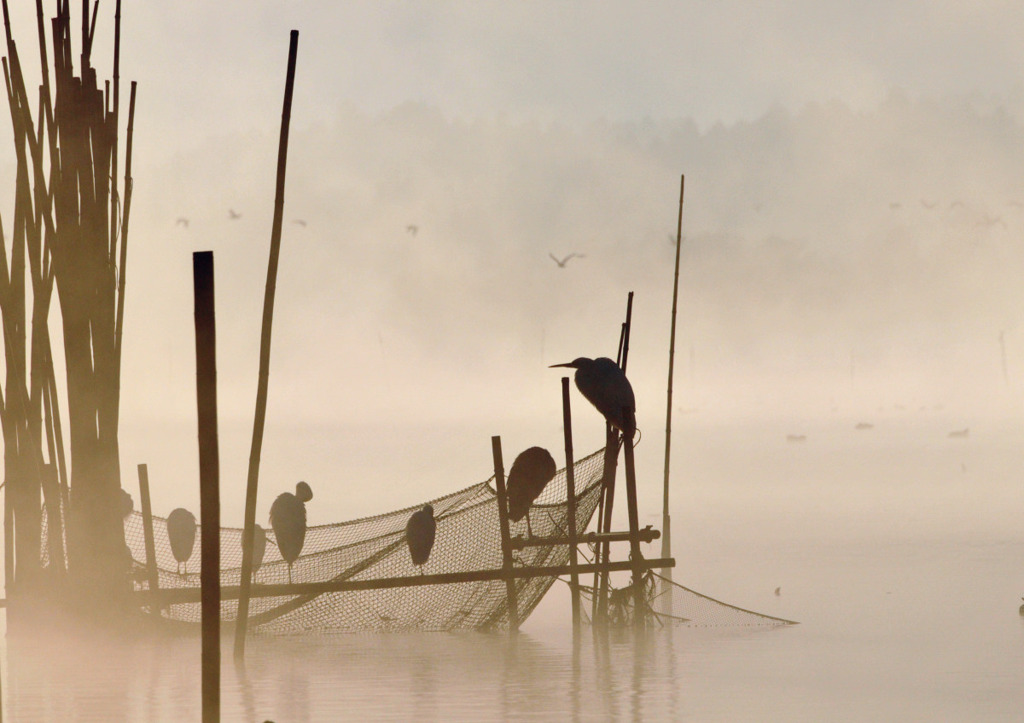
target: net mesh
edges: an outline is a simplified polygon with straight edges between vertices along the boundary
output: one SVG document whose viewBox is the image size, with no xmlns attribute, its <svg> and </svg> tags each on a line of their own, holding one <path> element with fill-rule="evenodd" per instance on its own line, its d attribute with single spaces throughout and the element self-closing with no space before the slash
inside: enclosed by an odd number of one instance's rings
<svg viewBox="0 0 1024 723">
<path fill-rule="evenodd" d="M 374 579 L 498 569 L 503 565 L 496 490 L 493 478 L 431 501 L 437 525 L 435 541 L 429 559 L 421 569 L 412 564 L 405 537 L 407 520 L 423 503 L 383 515 L 308 528 L 301 556 L 292 564 L 291 579 L 294 583 Z M 279 634 L 319 632 L 443 631 L 507 627 L 507 598 L 504 580 L 496 580 L 250 599 L 249 628 L 257 633 Z M 197 530 L 193 552 L 180 574 L 170 548 L 165 517 L 152 517 L 160 589 L 199 587 L 201 532 Z M 566 475 L 563 468 L 545 488 L 528 512 L 533 536 L 563 535 L 567 525 Z M 578 529 L 585 529 L 598 505 L 603 467 L 603 449 L 574 463 Z M 125 518 L 125 540 L 133 560 L 133 584 L 138 591 L 147 589 L 143 519 L 137 511 Z M 242 529 L 221 528 L 221 586 L 239 585 L 241 572 Z M 272 530 L 268 530 L 265 558 L 253 578 L 255 584 L 286 584 L 289 580 L 288 566 L 279 553 Z M 568 564 L 569 552 L 564 544 L 524 548 L 516 554 L 516 565 L 539 566 Z M 549 576 L 515 581 L 520 620 L 530 613 L 556 579 Z M 200 603 L 171 604 L 160 612 L 165 619 L 198 624 L 201 620 Z M 221 607 L 222 620 L 235 621 L 237 600 L 223 600 Z M 510 525 L 511 536 L 526 536 L 526 518 Z"/>
<path fill-rule="evenodd" d="M 430 557 L 421 570 L 412 564 L 404 532 L 410 515 L 425 503 L 377 516 L 307 528 L 302 553 L 291 567 L 292 583 L 366 580 L 502 569 L 502 553 L 495 477 L 431 501 L 437 531 Z M 363 590 L 250 598 L 248 625 L 252 632 L 277 635 L 317 632 L 373 632 L 481 630 L 508 628 L 508 604 L 504 579 Z M 737 608 L 672 582 L 671 611 L 665 610 L 664 588 L 655 581 L 662 578 L 651 570 L 644 578 L 646 607 L 659 624 L 697 626 L 772 626 L 791 622 Z M 165 517 L 152 516 L 158 585 L 162 589 L 200 588 L 201 529 L 197 528 L 191 557 L 180 566 L 172 554 Z M 559 470 L 528 511 L 530 528 L 535 538 L 567 534 L 567 491 L 565 469 Z M 585 531 L 598 506 L 604 467 L 603 448 L 574 463 L 578 531 Z M 125 544 L 130 557 L 130 580 L 135 591 L 148 590 L 143 516 L 135 510 L 124 518 Z M 221 586 L 238 586 L 241 578 L 242 529 L 226 527 L 220 531 Z M 256 585 L 288 584 L 288 564 L 280 554 L 272 530 L 268 529 L 265 556 L 252 578 Z M 513 554 L 516 566 L 561 566 L 570 562 L 567 545 L 528 546 Z M 519 619 L 524 621 L 558 577 L 542 576 L 515 580 Z M 611 624 L 628 624 L 634 616 L 632 587 L 612 588 L 608 609 Z M 166 622 L 198 627 L 201 620 L 200 602 L 166 604 L 158 612 Z M 238 600 L 222 600 L 221 619 L 231 624 L 237 617 Z M 48 526 L 44 509 L 42 550 L 43 565 L 49 564 Z M 527 536 L 527 518 L 510 524 L 511 537 Z M 593 598 L 593 588 L 580 586 L 585 598 Z"/>
</svg>

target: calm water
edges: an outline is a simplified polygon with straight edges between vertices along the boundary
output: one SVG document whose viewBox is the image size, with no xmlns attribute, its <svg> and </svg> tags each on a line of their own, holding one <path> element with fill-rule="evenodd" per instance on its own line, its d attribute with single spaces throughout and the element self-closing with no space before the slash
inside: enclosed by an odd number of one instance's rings
<svg viewBox="0 0 1024 723">
<path fill-rule="evenodd" d="M 587 633 L 574 651 L 565 586 L 557 584 L 514 642 L 504 636 L 477 634 L 260 639 L 250 642 L 246 670 L 236 669 L 225 646 L 223 707 L 225 721 L 424 720 L 952 720 L 1017 721 L 1024 709 L 1024 619 L 1017 613 L 1024 590 L 1024 533 L 1016 524 L 1024 499 L 1013 429 L 972 429 L 970 440 L 948 440 L 939 425 L 887 431 L 882 424 L 865 437 L 814 428 L 804 443 L 786 445 L 785 434 L 803 429 L 718 430 L 691 436 L 681 448 L 691 474 L 673 514 L 678 581 L 737 605 L 801 621 L 799 626 L 773 629 L 679 629 L 646 635 L 616 634 L 600 645 Z M 72 721 L 199 720 L 199 639 L 181 639 L 146 645 L 73 646 L 65 641 L 9 642 L 2 658 L 4 719 Z"/>
</svg>

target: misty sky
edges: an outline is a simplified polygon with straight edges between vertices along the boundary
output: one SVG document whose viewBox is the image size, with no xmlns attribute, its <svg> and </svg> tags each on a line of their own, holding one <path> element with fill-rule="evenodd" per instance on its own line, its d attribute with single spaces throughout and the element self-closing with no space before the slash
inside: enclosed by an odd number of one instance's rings
<svg viewBox="0 0 1024 723">
<path fill-rule="evenodd" d="M 1019 329 L 1021 250 L 1024 85 L 1024 7 L 1010 2 L 561 3 L 435 2 L 124 2 L 122 11 L 122 82 L 139 81 L 124 374 L 122 467 L 194 455 L 193 431 L 164 439 L 161 424 L 194 418 L 190 252 L 213 248 L 217 266 L 222 441 L 225 475 L 241 478 L 248 450 L 289 29 L 300 31 L 265 462 L 270 477 L 326 476 L 326 468 L 371 465 L 359 457 L 361 420 L 412 426 L 475 425 L 481 454 L 457 462 L 459 474 L 487 468 L 487 436 L 544 419 L 536 440 L 524 432 L 509 445 L 559 444 L 557 373 L 546 366 L 578 356 L 613 355 L 628 290 L 637 291 L 632 372 L 642 425 L 655 438 L 663 420 L 672 248 L 680 172 L 688 175 L 679 353 L 680 407 L 733 409 L 755 399 L 794 414 L 856 399 L 863 409 L 933 403 L 946 392 L 1002 391 L 998 339 L 1002 332 L 1018 388 L 1024 380 L 1024 329 Z M 27 69 L 37 46 L 30 3 L 11 8 L 16 40 Z M 96 46 L 110 48 L 113 3 L 101 3 Z M 584 448 L 597 444 L 598 421 L 581 415 Z M 560 270 L 547 257 L 586 253 Z M 103 51 L 96 54 L 101 76 L 110 77 Z M 304 434 L 322 424 L 332 433 Z"/>
</svg>

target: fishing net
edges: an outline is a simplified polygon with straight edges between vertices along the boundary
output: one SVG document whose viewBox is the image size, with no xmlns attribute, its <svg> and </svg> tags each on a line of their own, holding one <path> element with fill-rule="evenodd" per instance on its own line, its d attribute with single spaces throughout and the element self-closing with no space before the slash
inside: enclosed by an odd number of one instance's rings
<svg viewBox="0 0 1024 723">
<path fill-rule="evenodd" d="M 642 578 L 644 611 L 655 626 L 666 627 L 768 627 L 797 624 L 792 621 L 744 609 L 715 599 L 674 582 L 650 569 Z M 619 588 L 612 588 L 609 593 L 608 608 L 609 623 L 614 626 L 627 626 L 632 624 L 635 616 L 635 598 L 633 585 L 629 584 Z M 582 587 L 583 597 L 591 602 L 591 606 L 583 606 L 586 612 L 593 610 L 594 587 Z"/>
<path fill-rule="evenodd" d="M 308 527 L 301 555 L 291 567 L 292 583 L 374 579 L 502 569 L 502 554 L 496 490 L 492 478 L 429 502 L 433 507 L 437 526 L 434 544 L 428 562 L 419 569 L 412 564 L 404 532 L 409 518 L 423 503 L 386 514 L 340 523 Z M 504 580 L 495 580 L 275 597 L 252 597 L 249 609 L 249 630 L 270 634 L 321 632 L 447 631 L 462 629 L 491 629 L 507 627 L 507 594 Z M 197 529 L 193 552 L 180 574 L 167 535 L 166 518 L 152 517 L 160 589 L 199 588 L 201 532 Z M 566 474 L 560 469 L 529 510 L 530 526 L 534 537 L 564 535 L 567 528 Z M 598 504 L 603 470 L 603 449 L 574 463 L 578 529 L 585 530 Z M 125 540 L 133 560 L 133 584 L 136 590 L 148 590 L 142 514 L 135 511 L 125 519 Z M 221 528 L 221 586 L 237 586 L 241 579 L 242 529 Z M 270 529 L 264 559 L 254 576 L 254 584 L 288 584 L 288 564 L 282 558 Z M 555 566 L 568 564 L 569 552 L 566 545 L 527 547 L 515 554 L 516 566 Z M 549 576 L 515 580 L 519 618 L 525 619 L 557 578 Z M 168 620 L 199 624 L 202 615 L 199 602 L 166 605 L 159 613 Z M 221 608 L 222 621 L 236 620 L 237 600 L 223 600 Z M 527 536 L 526 518 L 509 526 L 512 537 Z"/>
<path fill-rule="evenodd" d="M 487 480 L 431 501 L 436 521 L 436 538 L 428 561 L 420 569 L 412 564 L 405 536 L 407 520 L 423 503 L 382 515 L 307 528 L 302 552 L 291 568 L 292 583 L 369 580 L 502 569 L 502 553 L 496 489 L 493 476 Z M 508 602 L 505 580 L 490 580 L 268 597 L 250 598 L 248 628 L 255 633 L 279 635 L 318 632 L 370 632 L 482 630 L 508 628 Z M 652 569 L 644 577 L 646 607 L 658 624 L 700 626 L 785 625 L 788 621 L 744 610 L 708 597 L 677 584 L 672 584 L 671 611 L 664 610 L 663 586 L 654 584 L 659 577 Z M 158 584 L 159 589 L 200 588 L 201 529 L 197 528 L 191 556 L 181 566 L 172 554 L 165 517 L 152 516 Z M 568 526 L 566 473 L 560 469 L 529 510 L 529 525 L 535 537 L 566 536 Z M 603 448 L 573 464 L 577 506 L 577 530 L 584 532 L 598 507 L 604 466 Z M 126 554 L 130 553 L 130 580 L 135 592 L 149 590 L 143 517 L 135 510 L 124 518 Z M 241 574 L 242 528 L 220 529 L 221 586 L 238 586 Z M 289 583 L 288 563 L 281 556 L 272 531 L 268 529 L 264 559 L 252 577 L 255 585 L 277 585 Z M 567 545 L 537 545 L 514 552 L 515 566 L 565 566 L 570 561 Z M 515 579 L 519 618 L 524 621 L 554 583 L 555 575 Z M 157 612 L 166 623 L 197 627 L 201 620 L 200 602 L 163 604 Z M 611 624 L 629 624 L 634 614 L 631 586 L 610 590 L 608 613 Z M 230 624 L 237 618 L 238 600 L 222 600 L 221 619 Z M 527 518 L 510 524 L 511 537 L 527 537 Z M 44 567 L 50 561 L 45 512 L 42 554 Z M 584 598 L 593 599 L 593 588 L 580 585 Z M 583 605 L 588 617 L 593 605 Z"/>
</svg>

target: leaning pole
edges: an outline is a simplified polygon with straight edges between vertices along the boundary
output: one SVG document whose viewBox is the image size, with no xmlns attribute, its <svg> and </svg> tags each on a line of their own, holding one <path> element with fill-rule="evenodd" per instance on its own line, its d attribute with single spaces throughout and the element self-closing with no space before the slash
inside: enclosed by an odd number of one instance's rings
<svg viewBox="0 0 1024 723">
<path fill-rule="evenodd" d="M 679 203 L 671 319 L 668 380 L 667 387 L 666 439 L 665 444 L 663 499 L 663 530 L 661 558 L 671 557 L 671 527 L 669 507 L 669 490 L 673 381 L 676 325 L 681 247 L 681 233 L 685 180 L 685 175 L 681 175 Z M 661 583 L 662 613 L 671 614 L 672 606 L 672 568 L 667 568 Z"/>
<path fill-rule="evenodd" d="M 256 406 L 252 442 L 249 462 L 243 536 L 243 549 L 239 600 L 234 643 L 234 655 L 236 660 L 244 659 L 244 651 L 251 581 L 255 517 L 259 467 L 265 422 L 273 313 L 283 214 L 288 139 L 298 40 L 298 30 L 291 30 L 290 43 L 280 135 L 275 203 L 262 323 L 260 357 Z"/>
</svg>

